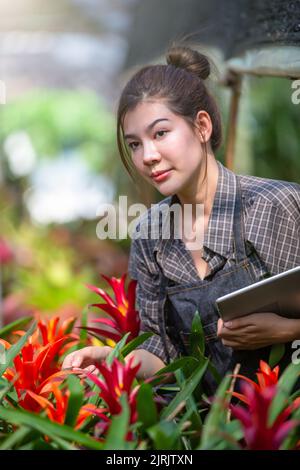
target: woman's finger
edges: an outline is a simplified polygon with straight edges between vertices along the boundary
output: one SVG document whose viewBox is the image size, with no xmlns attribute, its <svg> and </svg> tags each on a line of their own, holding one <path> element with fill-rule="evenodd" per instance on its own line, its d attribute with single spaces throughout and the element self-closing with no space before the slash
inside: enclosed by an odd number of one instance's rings
<svg viewBox="0 0 300 470">
<path fill-rule="evenodd" d="M 94 365 L 91 365 L 89 366 L 85 368 L 84 367 L 84 371 L 86 371 L 88 373 L 94 373 L 97 369 L 98 368 Z"/>
<path fill-rule="evenodd" d="M 221 333 L 223 326 L 223 321 L 220 317 L 218 320 L 217 327 L 217 335 L 218 337 Z"/>
<path fill-rule="evenodd" d="M 72 368 L 73 354 L 74 353 L 71 353 L 69 354 L 65 357 L 63 362 L 62 365 L 62 369 L 67 369 Z"/>
<path fill-rule="evenodd" d="M 80 367 L 82 363 L 83 359 L 80 353 L 76 351 L 67 356 L 64 360 L 62 366 L 63 369 Z"/>
</svg>

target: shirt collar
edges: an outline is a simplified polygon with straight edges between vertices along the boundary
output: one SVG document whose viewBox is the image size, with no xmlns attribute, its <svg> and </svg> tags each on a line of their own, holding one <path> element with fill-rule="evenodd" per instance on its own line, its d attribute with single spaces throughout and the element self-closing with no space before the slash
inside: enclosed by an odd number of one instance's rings
<svg viewBox="0 0 300 470">
<path fill-rule="evenodd" d="M 227 168 L 216 159 L 218 167 L 218 180 L 212 210 L 210 215 L 208 227 L 204 239 L 204 254 L 212 254 L 217 253 L 228 259 L 229 254 L 233 252 L 233 226 L 236 191 L 236 177 L 234 173 Z M 159 252 L 163 250 L 165 243 L 169 240 L 158 239 L 153 248 Z M 170 205 L 180 202 L 177 196 L 173 195 L 172 197 L 166 198 L 163 202 Z"/>
</svg>

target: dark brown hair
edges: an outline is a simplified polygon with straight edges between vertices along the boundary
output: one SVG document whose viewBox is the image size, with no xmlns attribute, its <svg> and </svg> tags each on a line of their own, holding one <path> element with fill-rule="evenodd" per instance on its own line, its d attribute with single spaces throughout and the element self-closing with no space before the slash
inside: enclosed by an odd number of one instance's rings
<svg viewBox="0 0 300 470">
<path fill-rule="evenodd" d="M 211 119 L 213 128 L 210 143 L 213 152 L 220 146 L 222 135 L 220 114 L 215 101 L 209 92 L 204 82 L 210 73 L 210 63 L 207 57 L 201 53 L 188 47 L 176 46 L 170 48 L 166 55 L 167 65 L 153 65 L 145 66 L 135 73 L 126 85 L 120 97 L 117 114 L 117 140 L 119 152 L 124 165 L 131 176 L 133 175 L 131 159 L 124 139 L 123 128 L 124 119 L 127 112 L 134 109 L 141 102 L 150 100 L 163 100 L 172 112 L 183 117 L 190 125 L 194 126 L 196 116 L 200 109 L 207 112 Z"/>
</svg>

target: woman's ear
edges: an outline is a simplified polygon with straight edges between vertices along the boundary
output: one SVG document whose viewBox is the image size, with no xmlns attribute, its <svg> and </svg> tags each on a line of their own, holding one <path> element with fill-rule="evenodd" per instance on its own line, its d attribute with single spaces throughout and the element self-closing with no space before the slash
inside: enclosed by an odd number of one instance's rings
<svg viewBox="0 0 300 470">
<path fill-rule="evenodd" d="M 201 143 L 208 143 L 211 137 L 212 131 L 212 122 L 210 116 L 206 111 L 202 110 L 200 110 L 197 114 L 196 118 L 195 119 L 195 125 L 198 131 Z"/>
</svg>

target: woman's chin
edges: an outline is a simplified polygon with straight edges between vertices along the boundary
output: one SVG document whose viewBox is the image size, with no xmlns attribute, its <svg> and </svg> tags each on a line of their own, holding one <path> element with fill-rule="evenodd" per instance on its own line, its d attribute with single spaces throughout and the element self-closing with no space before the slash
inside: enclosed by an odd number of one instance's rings
<svg viewBox="0 0 300 470">
<path fill-rule="evenodd" d="M 166 181 L 166 182 L 158 184 L 155 184 L 154 186 L 160 194 L 161 194 L 166 197 L 172 196 L 178 192 L 178 185 L 172 184 L 171 183 Z"/>
<path fill-rule="evenodd" d="M 156 188 L 159 192 L 161 194 L 166 197 L 173 196 L 176 192 L 176 190 L 167 188 L 159 187 L 161 188 Z"/>
</svg>

